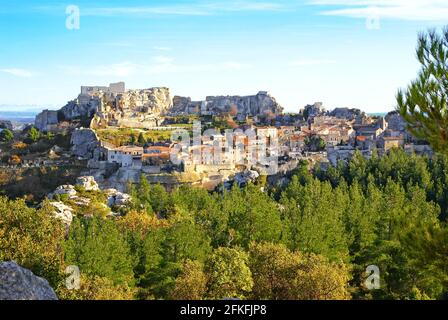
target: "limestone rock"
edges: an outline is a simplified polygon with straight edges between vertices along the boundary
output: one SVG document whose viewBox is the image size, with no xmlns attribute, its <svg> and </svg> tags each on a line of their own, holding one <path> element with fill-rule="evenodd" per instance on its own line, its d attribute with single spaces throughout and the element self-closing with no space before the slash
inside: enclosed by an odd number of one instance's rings
<svg viewBox="0 0 448 320">
<path fill-rule="evenodd" d="M 403 132 L 406 131 L 407 124 L 403 117 L 396 111 L 394 111 L 388 113 L 385 118 L 386 122 L 388 123 L 388 127 L 390 130 Z"/>
<path fill-rule="evenodd" d="M 99 140 L 96 134 L 93 130 L 89 129 L 82 128 L 76 130 L 72 133 L 71 140 L 71 146 L 72 144 L 71 150 L 72 154 L 80 158 L 87 159 L 92 158 L 95 150 L 100 144 Z"/>
<path fill-rule="evenodd" d="M 362 111 L 358 109 L 342 108 L 337 108 L 335 109 L 329 113 L 330 115 L 331 116 L 342 119 L 351 120 L 361 117 L 365 115 Z"/>
<path fill-rule="evenodd" d="M 198 114 L 201 110 L 201 108 L 204 103 L 203 101 L 193 101 L 188 97 L 174 96 L 173 101 L 173 106 L 170 111 L 173 114 Z"/>
<path fill-rule="evenodd" d="M 98 111 L 95 118 L 95 125 L 99 126 L 105 123 L 111 126 L 142 128 L 150 128 L 162 124 L 162 115 L 168 112 L 172 106 L 172 99 L 168 88 L 161 87 L 159 88 L 154 88 L 138 90 L 129 90 L 122 94 L 114 96 L 106 97 Z"/>
<path fill-rule="evenodd" d="M 98 185 L 93 176 L 80 176 L 82 177 L 78 177 L 77 180 L 76 185 L 79 186 L 83 187 L 86 191 L 96 191 L 100 190 Z"/>
<path fill-rule="evenodd" d="M 212 96 L 206 97 L 205 106 L 206 111 L 213 113 L 233 112 L 237 113 L 235 115 L 239 114 L 252 116 L 269 115 L 277 115 L 282 113 L 283 109 L 271 95 L 268 92 L 262 91 L 253 96 L 246 96 L 242 97 L 238 96 L 218 96 L 216 97 Z"/>
<path fill-rule="evenodd" d="M 91 201 L 91 199 L 83 197 L 74 196 L 70 197 L 70 201 L 71 199 L 74 203 L 75 204 L 79 206 L 83 206 L 86 207 L 90 205 Z"/>
<path fill-rule="evenodd" d="M 269 93 L 261 90 L 258 94 L 250 96 L 208 96 L 205 101 L 191 101 L 190 98 L 175 96 L 173 100 L 173 104 L 172 113 L 182 113 L 193 114 L 201 112 L 201 113 L 208 114 L 236 113 L 234 115 L 243 118 L 246 116 L 277 115 L 282 113 L 283 109 Z"/>
<path fill-rule="evenodd" d="M 102 103 L 102 92 L 97 94 L 91 95 L 84 94 L 80 94 L 77 99 L 69 102 L 60 110 L 62 116 L 64 120 L 71 120 L 85 118 L 83 119 L 92 118 L 97 111 L 100 107 Z"/>
<path fill-rule="evenodd" d="M 128 194 L 117 191 L 119 190 L 113 189 L 106 189 L 108 190 L 104 190 L 104 191 L 108 197 L 108 203 L 107 203 L 109 207 L 116 206 L 123 206 L 127 204 L 131 201 L 131 196 Z"/>
<path fill-rule="evenodd" d="M 2 262 L 0 265 L 0 300 L 56 300 L 58 299 L 54 291 L 50 286 L 47 280 L 36 276 L 31 271 L 21 267 L 14 262 Z"/>
<path fill-rule="evenodd" d="M 311 105 L 306 105 L 302 111 L 302 115 L 307 119 L 312 119 L 317 116 L 322 115 L 325 113 L 325 110 L 322 102 L 317 102 Z"/>
<path fill-rule="evenodd" d="M 237 173 L 234 179 L 237 184 L 241 187 L 243 187 L 249 183 L 249 182 L 253 182 L 259 177 L 259 173 L 255 171 L 249 170 L 246 171 Z"/>
<path fill-rule="evenodd" d="M 55 191 L 54 192 L 49 194 L 48 197 L 49 199 L 53 199 L 55 195 L 62 195 L 75 196 L 77 193 L 73 185 L 63 185 L 58 187 L 57 187 Z"/>
<path fill-rule="evenodd" d="M 55 218 L 59 219 L 68 227 L 70 226 L 73 220 L 73 209 L 70 207 L 61 202 L 50 202 L 50 204 L 56 209 L 53 213 Z"/>
</svg>

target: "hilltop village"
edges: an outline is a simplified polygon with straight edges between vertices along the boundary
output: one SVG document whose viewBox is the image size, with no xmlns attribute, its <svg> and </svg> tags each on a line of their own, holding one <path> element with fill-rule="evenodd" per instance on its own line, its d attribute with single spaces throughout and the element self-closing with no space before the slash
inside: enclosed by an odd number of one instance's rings
<svg viewBox="0 0 448 320">
<path fill-rule="evenodd" d="M 369 116 L 359 109 L 339 108 L 327 112 L 321 102 L 305 106 L 297 114 L 283 113 L 283 109 L 269 93 L 262 91 L 252 96 L 208 96 L 204 101 L 192 101 L 189 97 L 171 96 L 169 88 L 154 88 L 139 90 L 126 90 L 124 83 L 116 83 L 106 87 L 82 87 L 78 97 L 59 110 L 45 110 L 36 117 L 35 126 L 41 133 L 71 133 L 70 155 L 80 161 L 87 161 L 83 175 L 93 176 L 102 188 L 115 188 L 123 191 L 129 181 L 137 182 L 143 173 L 151 183 L 159 183 L 169 188 L 182 183 L 200 185 L 211 190 L 221 185 L 244 184 L 263 175 L 282 175 L 294 169 L 300 160 L 308 160 L 312 166 L 319 162 L 322 167 L 349 160 L 358 149 L 368 159 L 374 152 L 380 156 L 392 148 L 403 148 L 407 151 L 431 156 L 432 152 L 427 144 L 417 140 L 407 132 L 405 122 L 398 113 L 392 112 L 383 117 Z M 178 139 L 187 132 L 189 143 L 179 146 Z M 263 157 L 253 152 L 261 145 L 263 149 Z M 275 162 L 275 170 L 265 170 Z"/>
</svg>

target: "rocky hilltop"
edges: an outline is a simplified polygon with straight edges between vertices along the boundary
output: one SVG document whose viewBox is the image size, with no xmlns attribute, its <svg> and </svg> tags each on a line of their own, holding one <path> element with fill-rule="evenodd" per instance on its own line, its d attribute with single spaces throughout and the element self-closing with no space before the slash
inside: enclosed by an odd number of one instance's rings
<svg viewBox="0 0 448 320">
<path fill-rule="evenodd" d="M 81 87 L 81 93 L 76 99 L 69 102 L 58 111 L 46 110 L 36 116 L 35 125 L 40 131 L 56 131 L 61 128 L 61 124 L 65 122 L 65 128 L 70 127 L 67 123 L 82 127 L 103 128 L 109 126 L 118 127 L 149 128 L 160 126 L 163 121 L 165 115 L 194 114 L 216 115 L 226 113 L 232 113 L 236 116 L 278 115 L 282 113 L 283 109 L 269 93 L 262 91 L 255 95 L 247 96 L 208 96 L 204 101 L 192 101 L 191 98 L 176 96 L 172 99 L 169 88 L 161 87 L 137 90 L 125 90 L 123 83 L 118 88 L 112 84 L 110 87 Z"/>
<path fill-rule="evenodd" d="M 78 122 L 81 126 L 104 127 L 109 126 L 143 128 L 149 128 L 159 125 L 162 120 L 162 115 L 169 111 L 172 106 L 172 99 L 168 88 L 154 88 L 138 90 L 130 90 L 123 92 L 104 90 L 103 92 L 103 87 L 82 87 L 82 92 L 76 99 L 69 102 L 58 111 L 45 110 L 36 116 L 35 125 L 40 131 L 55 131 L 60 124 L 64 122 Z"/>
<path fill-rule="evenodd" d="M 258 94 L 250 96 L 209 96 L 203 101 L 192 101 L 191 98 L 176 96 L 173 100 L 173 107 L 172 111 L 179 113 L 192 114 L 201 112 L 202 114 L 206 113 L 211 114 L 233 113 L 236 115 L 252 116 L 272 114 L 277 115 L 282 113 L 283 109 L 269 93 L 261 90 Z"/>
<path fill-rule="evenodd" d="M 111 126 L 141 128 L 149 128 L 157 126 L 161 124 L 163 115 L 170 111 L 172 104 L 172 99 L 168 88 L 160 87 L 162 88 L 154 88 L 139 90 L 129 90 L 122 94 L 117 95 L 112 93 L 103 95 L 100 103 L 96 110 L 94 120 L 93 126 Z"/>
</svg>

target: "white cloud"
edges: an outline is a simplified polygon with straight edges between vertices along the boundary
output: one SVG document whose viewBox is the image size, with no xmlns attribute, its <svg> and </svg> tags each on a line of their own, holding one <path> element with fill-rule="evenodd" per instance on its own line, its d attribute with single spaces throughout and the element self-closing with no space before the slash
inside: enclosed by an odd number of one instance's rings
<svg viewBox="0 0 448 320">
<path fill-rule="evenodd" d="M 297 60 L 292 62 L 291 65 L 292 66 L 302 67 L 303 66 L 311 66 L 327 64 L 333 64 L 336 62 L 332 60 L 320 59 L 300 59 L 302 60 Z"/>
<path fill-rule="evenodd" d="M 0 71 L 14 76 L 28 78 L 33 77 L 35 74 L 32 72 L 28 70 L 16 68 L 8 68 L 4 69 L 0 69 Z"/>
<path fill-rule="evenodd" d="M 154 75 L 166 73 L 199 72 L 234 71 L 246 70 L 251 67 L 249 65 L 232 61 L 213 64 L 176 64 L 172 58 L 163 56 L 157 56 L 152 58 L 154 62 L 150 64 L 140 64 L 129 62 L 125 62 L 107 65 L 98 65 L 89 67 L 85 67 L 69 65 L 59 66 L 59 69 L 68 75 L 73 76 L 84 76 L 107 77 L 127 77 L 140 75 Z"/>
<path fill-rule="evenodd" d="M 344 16 L 356 18 L 370 18 L 374 16 L 381 18 L 420 21 L 448 21 L 448 0 L 311 0 L 311 4 L 323 6 L 337 6 L 338 8 L 322 11 L 321 14 L 331 16 Z"/>
<path fill-rule="evenodd" d="M 164 64 L 165 64 L 173 62 L 174 59 L 170 57 L 164 56 L 157 56 L 152 59 L 157 63 Z"/>
</svg>

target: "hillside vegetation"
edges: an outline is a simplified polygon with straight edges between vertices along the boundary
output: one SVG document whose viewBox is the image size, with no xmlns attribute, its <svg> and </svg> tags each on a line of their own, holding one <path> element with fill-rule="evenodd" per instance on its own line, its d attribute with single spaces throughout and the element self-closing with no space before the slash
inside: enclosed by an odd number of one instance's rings
<svg viewBox="0 0 448 320">
<path fill-rule="evenodd" d="M 223 193 L 214 193 L 184 185 L 168 194 L 162 186 L 148 184 L 144 178 L 140 185 L 129 189 L 133 202 L 121 210 L 122 216 L 106 218 L 93 210 L 89 216 L 78 215 L 72 223 L 68 236 L 64 238 L 64 228 L 51 217 L 49 206 L 45 204 L 39 210 L 28 208 L 22 200 L 12 201 L 0 198 L 0 260 L 14 260 L 49 280 L 63 299 L 220 299 L 225 298 L 270 299 L 435 299 L 444 297 L 448 288 L 447 251 L 448 229 L 445 225 L 448 207 L 448 158 L 441 156 L 431 160 L 395 150 L 385 157 L 366 160 L 358 153 L 350 163 L 323 171 L 317 168 L 311 174 L 303 162 L 287 186 L 263 192 L 257 184 Z M 82 275 L 81 290 L 65 290 L 63 271 L 67 265 L 78 265 Z M 381 289 L 369 290 L 365 287 L 366 268 L 372 264 L 380 267 Z M 100 195 L 92 194 L 91 200 L 103 201 Z"/>
</svg>

